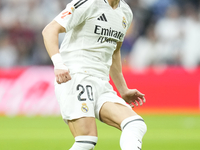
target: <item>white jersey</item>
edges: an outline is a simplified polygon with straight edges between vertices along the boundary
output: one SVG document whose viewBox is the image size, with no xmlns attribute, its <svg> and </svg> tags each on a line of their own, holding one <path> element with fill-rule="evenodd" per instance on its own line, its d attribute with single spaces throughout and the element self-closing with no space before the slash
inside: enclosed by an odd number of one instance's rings
<svg viewBox="0 0 200 150">
<path fill-rule="evenodd" d="M 55 19 L 58 23 L 66 29 L 66 34 L 64 39 L 61 45 L 60 52 L 65 64 L 69 69 L 71 73 L 84 73 L 95 76 L 104 78 L 109 79 L 109 73 L 110 67 L 112 63 L 112 57 L 113 53 L 116 48 L 118 42 L 123 42 L 124 37 L 128 28 L 132 21 L 133 15 L 131 10 L 127 4 L 122 0 L 120 2 L 118 8 L 114 9 L 110 6 L 107 0 L 74 0 L 66 6 L 66 9 L 61 12 Z"/>
</svg>

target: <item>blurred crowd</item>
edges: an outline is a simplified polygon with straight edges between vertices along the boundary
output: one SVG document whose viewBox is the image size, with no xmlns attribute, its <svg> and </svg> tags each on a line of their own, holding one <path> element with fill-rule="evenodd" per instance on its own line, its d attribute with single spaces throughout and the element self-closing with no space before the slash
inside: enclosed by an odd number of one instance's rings
<svg viewBox="0 0 200 150">
<path fill-rule="evenodd" d="M 45 26 L 51 21 L 52 21 L 57 14 L 66 7 L 66 4 L 71 0 L 0 0 L 0 67 L 26 66 L 31 65 L 45 65 L 52 64 L 43 44 L 42 31 Z"/>
<path fill-rule="evenodd" d="M 167 66 L 182 66 L 189 71 L 194 69 L 200 65 L 200 10 L 199 8 L 200 4 L 199 0 L 130 0 L 131 7 L 134 13 L 134 21 L 133 30 L 126 41 L 126 46 L 130 45 L 124 49 L 126 52 L 124 60 L 137 71 L 141 71 L 148 67 L 160 66 L 164 68 Z"/>
<path fill-rule="evenodd" d="M 122 47 L 122 64 L 131 66 L 135 70 L 141 71 L 148 67 L 157 66 L 165 67 L 170 65 L 175 66 L 182 66 L 189 70 L 193 69 L 200 65 L 200 4 L 199 0 L 125 0 L 130 6 L 134 15 L 134 21 L 128 31 Z M 44 47 L 43 41 L 41 33 L 43 29 L 60 11 L 64 9 L 67 3 L 72 0 L 0 0 L 0 67 L 26 66 L 29 65 L 47 65 L 52 64 Z"/>
</svg>

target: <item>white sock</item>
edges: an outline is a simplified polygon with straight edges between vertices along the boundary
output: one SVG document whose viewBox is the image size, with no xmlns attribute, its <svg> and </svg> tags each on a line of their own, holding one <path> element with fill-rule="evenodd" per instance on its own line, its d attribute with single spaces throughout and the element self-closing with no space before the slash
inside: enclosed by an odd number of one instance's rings
<svg viewBox="0 0 200 150">
<path fill-rule="evenodd" d="M 121 126 L 122 132 L 120 140 L 120 145 L 122 150 L 141 150 L 142 146 L 142 139 L 147 130 L 147 127 L 143 119 L 138 115 L 134 115 L 136 116 L 129 117 L 122 121 Z"/>
<path fill-rule="evenodd" d="M 78 136 L 76 137 L 75 138 L 75 143 L 73 145 L 70 149 L 71 150 L 93 150 L 97 142 L 98 138 L 99 137 L 91 136 Z"/>
</svg>

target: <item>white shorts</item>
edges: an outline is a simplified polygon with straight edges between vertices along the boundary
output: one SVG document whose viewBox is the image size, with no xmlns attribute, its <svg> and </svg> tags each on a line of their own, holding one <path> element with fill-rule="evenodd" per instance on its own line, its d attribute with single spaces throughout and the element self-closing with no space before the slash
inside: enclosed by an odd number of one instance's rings
<svg viewBox="0 0 200 150">
<path fill-rule="evenodd" d="M 131 108 L 123 99 L 119 97 L 113 89 L 113 88 L 107 80 L 100 79 L 100 78 L 83 74 L 74 74 L 71 80 L 66 83 L 59 84 L 55 83 L 55 91 L 58 102 L 60 106 L 61 114 L 65 122 L 67 123 L 67 120 L 71 120 L 80 118 L 85 117 L 94 117 L 100 120 L 99 116 L 99 112 L 102 106 L 105 102 L 110 102 L 119 103 Z"/>
</svg>

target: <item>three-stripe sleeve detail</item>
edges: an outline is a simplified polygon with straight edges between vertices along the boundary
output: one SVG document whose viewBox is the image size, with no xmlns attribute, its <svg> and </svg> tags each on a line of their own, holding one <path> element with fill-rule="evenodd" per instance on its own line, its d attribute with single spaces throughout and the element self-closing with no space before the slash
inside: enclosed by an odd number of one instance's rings
<svg viewBox="0 0 200 150">
<path fill-rule="evenodd" d="M 76 9 L 82 5 L 89 0 L 79 0 L 78 2 L 74 4 L 75 9 Z"/>
</svg>

